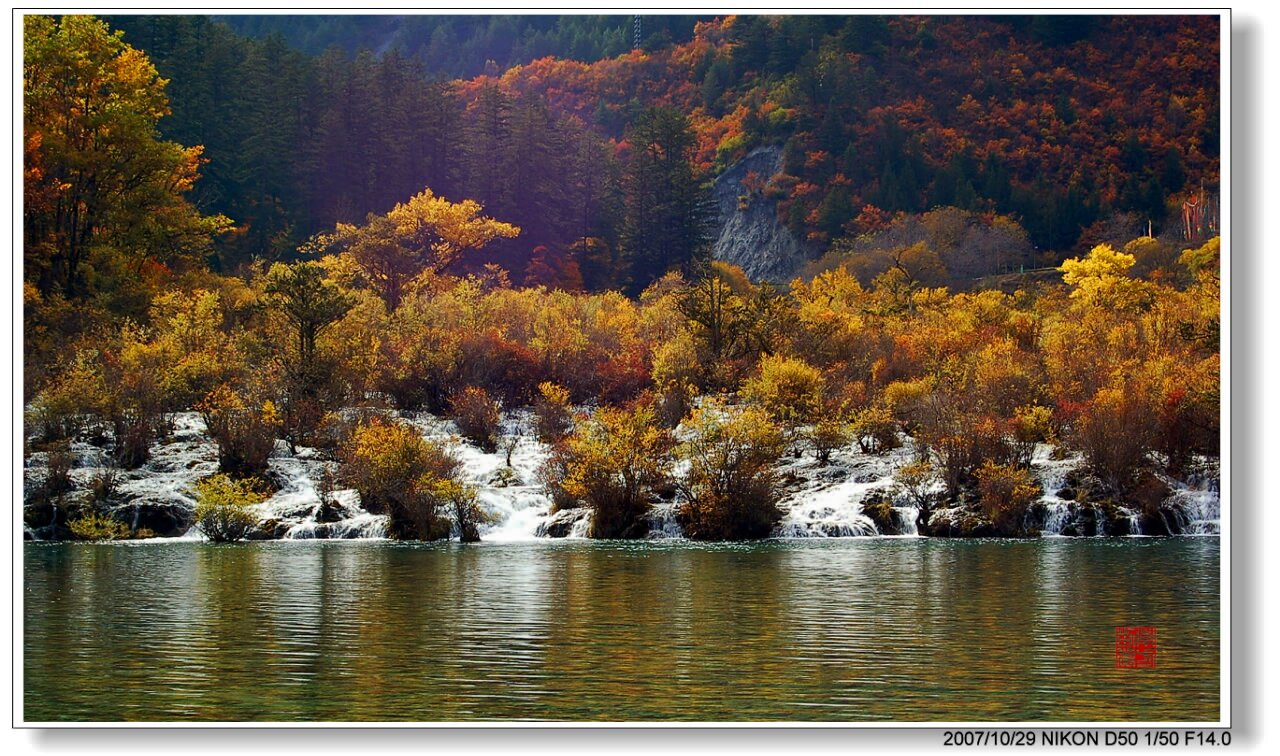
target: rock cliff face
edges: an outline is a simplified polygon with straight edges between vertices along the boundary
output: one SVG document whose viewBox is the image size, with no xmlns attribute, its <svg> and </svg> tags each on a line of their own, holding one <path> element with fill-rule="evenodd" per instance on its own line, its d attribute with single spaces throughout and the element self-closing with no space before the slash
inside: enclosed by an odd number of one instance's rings
<svg viewBox="0 0 1280 756">
<path fill-rule="evenodd" d="M 778 146 L 759 147 L 724 172 L 714 183 L 713 194 L 718 210 L 718 237 L 714 245 L 714 257 L 741 267 L 752 280 L 782 282 L 790 280 L 809 257 L 807 247 L 777 220 L 776 203 L 757 194 L 749 195 L 741 182 L 752 171 L 764 182 L 781 169 L 782 151 Z"/>
</svg>

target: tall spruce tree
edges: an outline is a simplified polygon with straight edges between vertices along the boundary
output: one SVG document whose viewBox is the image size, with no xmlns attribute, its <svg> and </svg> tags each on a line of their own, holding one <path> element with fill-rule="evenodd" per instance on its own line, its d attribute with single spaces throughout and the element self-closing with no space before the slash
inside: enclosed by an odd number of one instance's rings
<svg viewBox="0 0 1280 756">
<path fill-rule="evenodd" d="M 646 111 L 637 120 L 630 137 L 633 152 L 627 179 L 627 203 L 620 241 L 629 272 L 628 290 L 637 294 L 654 280 L 671 270 L 688 270 L 709 255 L 715 212 L 708 189 L 701 183 L 691 162 L 695 140 L 688 118 L 673 108 L 657 107 Z"/>
</svg>

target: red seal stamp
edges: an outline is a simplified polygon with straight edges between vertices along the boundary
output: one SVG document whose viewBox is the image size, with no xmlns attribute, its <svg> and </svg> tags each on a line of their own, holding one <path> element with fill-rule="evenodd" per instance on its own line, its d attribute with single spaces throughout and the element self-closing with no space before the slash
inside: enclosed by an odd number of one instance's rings
<svg viewBox="0 0 1280 756">
<path fill-rule="evenodd" d="M 1116 626 L 1115 631 L 1115 656 L 1117 668 L 1156 668 L 1157 643 L 1155 627 L 1131 626 Z"/>
</svg>

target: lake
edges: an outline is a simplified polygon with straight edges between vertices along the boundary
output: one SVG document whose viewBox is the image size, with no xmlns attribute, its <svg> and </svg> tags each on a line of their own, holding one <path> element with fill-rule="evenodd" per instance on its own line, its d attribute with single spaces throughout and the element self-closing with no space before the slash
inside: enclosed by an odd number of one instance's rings
<svg viewBox="0 0 1280 756">
<path fill-rule="evenodd" d="M 386 542 L 272 542 L 221 546 L 183 540 L 105 545 L 24 543 L 25 721 L 389 721 L 393 720 L 990 721 L 1210 721 L 1219 719 L 1219 540 L 1215 537 L 987 541 L 892 538 L 800 539 L 737 545 L 660 541 L 601 543 L 576 540 L 505 544 L 398 544 Z M 1158 634 L 1157 667 L 1125 670 L 1116 667 L 1115 627 L 1154 626 Z"/>
</svg>

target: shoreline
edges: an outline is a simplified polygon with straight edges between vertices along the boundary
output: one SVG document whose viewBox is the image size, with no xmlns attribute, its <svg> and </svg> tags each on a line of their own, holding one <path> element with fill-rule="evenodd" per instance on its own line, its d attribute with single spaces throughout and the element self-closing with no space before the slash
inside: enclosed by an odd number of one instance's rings
<svg viewBox="0 0 1280 756">
<path fill-rule="evenodd" d="M 1099 538 L 1221 534 L 1216 460 L 1203 459 L 1201 472 L 1180 481 L 1164 475 L 1161 480 L 1168 492 L 1155 515 L 1112 501 L 1080 501 L 1070 481 L 1082 470 L 1080 456 L 1047 444 L 1038 445 L 1028 468 L 1042 490 L 1023 520 L 1027 536 L 995 534 L 967 498 L 934 503 L 928 525 L 932 533 L 917 532 L 918 510 L 895 487 L 895 472 L 916 457 L 914 440 L 903 433 L 900 447 L 882 454 L 863 453 L 854 444 L 838 448 L 824 464 L 809 450 L 780 458 L 774 470 L 783 481 L 778 493 L 781 516 L 769 537 L 722 543 L 842 538 Z M 217 448 L 196 412 L 175 413 L 172 434 L 152 447 L 151 459 L 137 470 L 116 470 L 118 488 L 106 504 L 92 498 L 94 480 L 108 468 L 101 466 L 110 444 L 78 441 L 72 447 L 71 489 L 56 503 L 38 498 L 47 463 L 46 452 L 30 452 L 24 458 L 24 541 L 49 539 L 77 506 L 103 509 L 135 531 L 146 526 L 157 536 L 118 541 L 200 540 L 193 518 L 195 481 L 217 472 Z M 461 437 L 453 421 L 425 413 L 401 415 L 423 438 L 446 447 L 462 461 L 461 475 L 475 490 L 490 522 L 480 528 L 481 541 L 585 540 L 592 515 L 587 507 L 553 509 L 553 502 L 538 480 L 538 472 L 551 450 L 528 431 L 518 433 L 508 466 L 504 451 L 486 452 Z M 291 454 L 284 442 L 278 442 L 268 471 L 274 492 L 253 510 L 257 523 L 247 540 L 387 540 L 387 517 L 364 509 L 354 489 L 335 489 L 326 493 L 332 513 L 320 515 L 321 477 L 335 465 L 326 451 L 303 446 Z M 640 519 L 646 534 L 638 542 L 684 539 L 679 512 L 683 501 L 678 495 L 654 503 Z M 506 416 L 515 426 L 529 428 L 525 410 Z M 42 523 L 33 525 L 36 507 L 45 507 Z M 1150 532 L 1143 521 L 1170 532 Z M 1070 488 L 1075 499 L 1059 496 Z"/>
</svg>

